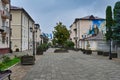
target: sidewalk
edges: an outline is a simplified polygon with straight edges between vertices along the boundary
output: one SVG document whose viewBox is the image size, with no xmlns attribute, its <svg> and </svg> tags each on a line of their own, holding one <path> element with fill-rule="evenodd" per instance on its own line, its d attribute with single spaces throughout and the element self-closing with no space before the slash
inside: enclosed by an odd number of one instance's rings
<svg viewBox="0 0 120 80">
<path fill-rule="evenodd" d="M 69 51 L 69 53 L 53 53 L 51 47 L 49 50 L 36 61 L 36 63 L 28 72 L 22 79 L 23 80 L 119 80 L 120 78 L 120 62 L 114 60 L 110 60 L 104 57 L 91 55 L 87 55 L 82 53 L 83 52 L 77 51 L 79 52 L 73 51 Z"/>
<path fill-rule="evenodd" d="M 69 53 L 54 53 L 54 48 L 50 48 L 42 55 L 36 55 L 36 61 L 35 65 L 28 65 L 24 66 L 20 64 L 18 64 L 15 66 L 11 68 L 12 72 L 11 79 L 14 80 L 119 80 L 120 78 L 120 61 L 118 60 L 112 59 L 114 60 L 110 60 L 106 57 L 96 55 L 96 53 L 91 54 L 93 55 L 88 55 L 84 54 L 80 51 L 71 51 L 70 49 Z"/>
</svg>

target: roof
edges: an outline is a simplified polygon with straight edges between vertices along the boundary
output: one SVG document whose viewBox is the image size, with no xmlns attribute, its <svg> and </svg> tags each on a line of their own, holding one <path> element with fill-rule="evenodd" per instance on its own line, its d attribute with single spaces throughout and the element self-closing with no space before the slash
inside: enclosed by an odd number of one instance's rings
<svg viewBox="0 0 120 80">
<path fill-rule="evenodd" d="M 11 10 L 15 10 L 13 11 L 17 10 L 15 11 L 20 10 L 24 12 L 25 12 L 26 15 L 34 22 L 35 22 L 32 18 L 27 12 L 24 8 L 19 7 L 15 6 L 11 6 Z"/>
<path fill-rule="evenodd" d="M 13 6 L 11 6 L 11 9 L 23 9 L 21 7 Z"/>
<path fill-rule="evenodd" d="M 80 20 L 80 18 L 76 18 L 74 22 L 75 23 Z"/>
<path fill-rule="evenodd" d="M 104 18 L 100 18 L 96 16 L 90 15 L 88 16 L 86 16 L 81 18 L 77 18 L 74 20 L 74 24 L 75 23 L 80 20 L 106 20 Z"/>
<path fill-rule="evenodd" d="M 87 40 L 103 40 L 104 38 L 104 36 L 102 32 L 99 32 L 96 36 L 92 36 L 85 39 Z"/>
<path fill-rule="evenodd" d="M 100 18 L 96 16 L 90 15 L 91 16 L 86 16 L 79 19 L 81 20 L 106 20 L 104 18 Z"/>
</svg>

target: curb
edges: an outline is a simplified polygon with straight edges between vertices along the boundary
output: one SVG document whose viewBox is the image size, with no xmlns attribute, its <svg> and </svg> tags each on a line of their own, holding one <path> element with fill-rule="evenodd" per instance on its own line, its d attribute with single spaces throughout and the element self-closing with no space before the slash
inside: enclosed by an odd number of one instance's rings
<svg viewBox="0 0 120 80">
<path fill-rule="evenodd" d="M 10 69 L 20 63 L 21 62 L 19 62 L 15 64 L 4 70 Z"/>
</svg>

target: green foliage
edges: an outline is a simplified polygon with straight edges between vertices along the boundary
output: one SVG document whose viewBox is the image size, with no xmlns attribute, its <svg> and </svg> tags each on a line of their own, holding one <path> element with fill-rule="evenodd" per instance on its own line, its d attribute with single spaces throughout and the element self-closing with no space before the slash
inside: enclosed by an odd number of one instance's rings
<svg viewBox="0 0 120 80">
<path fill-rule="evenodd" d="M 10 57 L 6 56 L 1 57 L 3 58 L 2 62 L 5 63 L 10 61 L 11 60 Z"/>
<path fill-rule="evenodd" d="M 2 68 L 6 65 L 4 63 L 0 63 L 0 70 L 2 70 Z"/>
<path fill-rule="evenodd" d="M 54 26 L 53 36 L 54 34 L 54 42 L 58 43 L 59 45 L 63 45 L 65 41 L 69 38 L 70 35 L 68 30 L 67 29 L 65 25 L 63 25 L 60 21 L 55 28 Z"/>
<path fill-rule="evenodd" d="M 74 43 L 71 41 L 67 41 L 64 43 L 64 47 L 67 48 L 74 48 Z"/>
<path fill-rule="evenodd" d="M 52 43 L 50 41 L 48 44 L 48 47 L 52 46 Z"/>
<path fill-rule="evenodd" d="M 57 41 L 54 37 L 52 40 L 53 45 L 56 45 Z"/>
<path fill-rule="evenodd" d="M 113 35 L 113 39 L 119 41 L 120 41 L 120 1 L 119 1 L 115 3 L 114 10 L 114 25 L 113 30 L 114 28 Z"/>
<path fill-rule="evenodd" d="M 112 13 L 112 11 L 111 6 L 107 6 L 106 11 L 106 31 L 107 29 L 105 36 L 106 36 L 106 40 L 110 40 L 110 39 L 112 36 L 112 32 L 111 28 L 113 24 Z"/>
<path fill-rule="evenodd" d="M 39 45 L 37 48 L 37 50 L 41 51 L 45 48 L 41 45 Z"/>
<path fill-rule="evenodd" d="M 20 62 L 20 58 L 12 58 L 14 59 L 10 59 L 9 62 L 7 58 L 7 61 L 0 63 L 0 70 L 4 70 L 17 63 Z"/>
<path fill-rule="evenodd" d="M 42 50 L 40 51 L 44 50 L 48 48 L 48 44 L 44 43 L 40 45 L 37 47 L 37 50 Z"/>
</svg>

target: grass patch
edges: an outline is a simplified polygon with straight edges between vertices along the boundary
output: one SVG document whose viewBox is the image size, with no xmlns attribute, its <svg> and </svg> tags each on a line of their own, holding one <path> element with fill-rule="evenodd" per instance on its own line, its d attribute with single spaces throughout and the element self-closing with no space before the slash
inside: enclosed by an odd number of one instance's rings
<svg viewBox="0 0 120 80">
<path fill-rule="evenodd" d="M 20 62 L 20 59 L 16 57 L 15 58 L 8 60 L 10 61 L 0 63 L 0 70 L 4 70 L 10 67 L 19 62 Z"/>
</svg>

